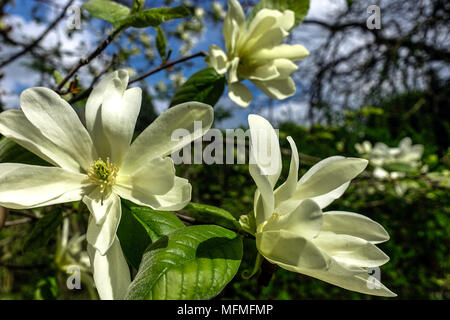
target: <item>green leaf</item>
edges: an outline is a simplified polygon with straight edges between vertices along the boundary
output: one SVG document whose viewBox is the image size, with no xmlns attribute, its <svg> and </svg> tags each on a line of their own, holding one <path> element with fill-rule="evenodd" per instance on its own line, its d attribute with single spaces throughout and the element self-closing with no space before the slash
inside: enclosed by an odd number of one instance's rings
<svg viewBox="0 0 450 320">
<path fill-rule="evenodd" d="M 142 225 L 153 242 L 157 241 L 161 237 L 169 234 L 179 229 L 185 227 L 182 221 L 176 217 L 176 215 L 170 212 L 166 211 L 160 211 L 154 210 L 148 207 L 141 207 L 134 204 L 128 201 L 124 201 L 125 207 L 127 207 L 138 222 Z"/>
<path fill-rule="evenodd" d="M 186 17 L 190 15 L 189 10 L 184 6 L 176 6 L 178 7 L 148 9 L 140 11 L 130 15 L 124 19 L 118 22 L 119 27 L 133 27 L 138 28 L 155 27 L 159 25 L 163 22 L 173 19 Z"/>
<path fill-rule="evenodd" d="M 21 163 L 34 165 L 49 166 L 50 164 L 45 161 L 29 151 L 25 149 L 13 141 L 3 136 L 0 140 L 0 163 Z"/>
<path fill-rule="evenodd" d="M 160 56 L 163 62 L 165 62 L 167 59 L 166 46 L 166 39 L 165 35 L 163 31 L 160 27 L 156 27 L 157 34 L 156 39 L 156 46 Z"/>
<path fill-rule="evenodd" d="M 24 251 L 35 250 L 47 245 L 49 241 L 55 234 L 58 227 L 62 222 L 63 218 L 63 215 L 60 209 L 56 208 L 46 214 L 40 219 L 37 222 L 32 231 L 26 238 L 23 247 Z"/>
<path fill-rule="evenodd" d="M 125 299 L 152 299 L 156 300 L 167 299 L 210 299 L 219 294 L 222 290 L 232 279 L 238 270 L 242 256 L 242 239 L 233 232 L 218 226 L 201 225 L 185 227 L 161 238 L 155 243 L 149 246 L 143 257 L 140 268 L 129 288 Z"/>
<path fill-rule="evenodd" d="M 108 0 L 90 0 L 81 6 L 88 11 L 90 15 L 96 18 L 108 21 L 109 22 L 116 26 L 127 17 L 130 13 L 130 9 L 127 7 L 114 1 Z"/>
<path fill-rule="evenodd" d="M 149 244 L 153 243 L 146 230 L 139 221 L 135 218 L 130 209 L 130 208 L 122 203 L 122 215 L 119 227 L 118 228 L 117 234 L 119 238 L 122 250 L 129 264 L 138 269 L 142 258 L 142 256 Z"/>
<path fill-rule="evenodd" d="M 177 90 L 171 102 L 170 107 L 182 103 L 192 101 L 202 102 L 214 106 L 222 95 L 224 90 L 226 81 L 225 76 L 217 73 L 214 68 L 206 68 L 195 73 Z"/>
<path fill-rule="evenodd" d="M 384 168 L 389 171 L 398 171 L 408 173 L 412 173 L 417 171 L 417 168 L 414 167 L 409 164 L 400 162 L 391 162 L 393 163 L 388 163 L 383 165 Z"/>
<path fill-rule="evenodd" d="M 222 226 L 226 228 L 240 229 L 240 224 L 232 214 L 225 210 L 214 206 L 196 203 L 190 202 L 184 209 L 183 207 L 182 213 L 195 219 L 197 223 L 212 224 L 216 224 Z"/>
<path fill-rule="evenodd" d="M 253 10 L 250 13 L 247 19 L 247 23 L 250 23 L 253 18 L 255 17 L 256 13 L 262 9 L 274 9 L 282 12 L 286 10 L 292 10 L 295 14 L 295 21 L 294 28 L 304 21 L 309 9 L 310 1 L 308 0 L 260 0 L 260 2 L 254 6 Z"/>
</svg>

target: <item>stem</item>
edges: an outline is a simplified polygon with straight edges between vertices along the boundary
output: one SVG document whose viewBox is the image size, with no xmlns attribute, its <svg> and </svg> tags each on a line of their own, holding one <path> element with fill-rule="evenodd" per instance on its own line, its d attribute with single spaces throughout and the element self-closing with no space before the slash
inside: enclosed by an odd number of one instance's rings
<svg viewBox="0 0 450 320">
<path fill-rule="evenodd" d="M 147 77 L 167 68 L 171 67 L 175 65 L 189 60 L 198 57 L 204 57 L 207 55 L 205 51 L 201 51 L 196 53 L 176 60 L 169 62 L 165 62 L 160 65 L 154 69 L 150 70 L 149 72 L 145 73 L 130 81 L 129 84 L 145 79 Z"/>
<path fill-rule="evenodd" d="M 57 86 L 54 91 L 61 94 L 61 90 L 63 87 L 80 68 L 88 64 L 105 50 L 106 48 L 121 31 L 122 31 L 123 27 L 115 29 L 87 58 L 80 59 L 78 63 L 74 66 L 66 76 Z"/>
</svg>

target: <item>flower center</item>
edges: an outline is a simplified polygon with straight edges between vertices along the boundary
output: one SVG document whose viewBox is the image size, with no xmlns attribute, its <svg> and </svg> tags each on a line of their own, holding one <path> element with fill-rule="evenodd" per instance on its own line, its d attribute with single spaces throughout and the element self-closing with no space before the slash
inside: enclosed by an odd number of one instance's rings
<svg viewBox="0 0 450 320">
<path fill-rule="evenodd" d="M 118 168 L 112 163 L 109 158 L 106 159 L 106 163 L 100 158 L 96 161 L 94 163 L 88 171 L 87 174 L 90 181 L 100 186 L 100 192 L 103 194 L 107 186 L 113 185 L 115 181 L 116 177 L 118 173 Z"/>
</svg>

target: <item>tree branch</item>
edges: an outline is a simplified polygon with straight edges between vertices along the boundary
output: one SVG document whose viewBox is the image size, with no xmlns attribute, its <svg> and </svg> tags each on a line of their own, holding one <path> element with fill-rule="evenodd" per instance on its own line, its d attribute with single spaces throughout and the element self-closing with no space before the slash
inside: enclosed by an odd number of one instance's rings
<svg viewBox="0 0 450 320">
<path fill-rule="evenodd" d="M 171 67 L 175 65 L 189 60 L 198 57 L 203 57 L 207 56 L 206 52 L 202 51 L 196 53 L 176 60 L 169 62 L 162 63 L 162 64 L 154 69 L 149 71 L 150 72 L 145 73 L 130 81 L 129 84 L 145 79 L 147 77 L 167 68 Z"/>
<path fill-rule="evenodd" d="M 11 63 L 31 50 L 38 45 L 41 40 L 63 19 L 68 9 L 72 4 L 75 0 L 69 0 L 68 2 L 59 16 L 46 28 L 42 34 L 31 43 L 30 44 L 25 46 L 22 50 L 8 58 L 8 59 L 1 63 L 0 64 L 0 68 L 2 68 Z"/>
<path fill-rule="evenodd" d="M 106 48 L 113 40 L 122 30 L 124 28 L 116 28 L 87 58 L 83 58 L 79 60 L 79 61 L 71 70 L 62 81 L 58 84 L 54 90 L 56 93 L 62 94 L 61 90 L 63 87 L 80 68 L 88 64 L 105 50 Z"/>
</svg>

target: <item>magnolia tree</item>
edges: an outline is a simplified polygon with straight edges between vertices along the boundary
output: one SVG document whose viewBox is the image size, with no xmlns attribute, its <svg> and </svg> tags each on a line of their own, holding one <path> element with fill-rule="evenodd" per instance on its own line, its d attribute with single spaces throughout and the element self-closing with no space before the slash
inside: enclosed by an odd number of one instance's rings
<svg viewBox="0 0 450 320">
<path fill-rule="evenodd" d="M 227 88 L 229 98 L 240 107 L 247 107 L 253 100 L 252 91 L 241 82 L 247 79 L 270 98 L 281 100 L 294 95 L 296 88 L 291 76 L 299 67 L 294 63 L 308 56 L 308 50 L 300 44 L 282 43 L 307 15 L 309 0 L 288 1 L 261 0 L 246 17 L 238 0 L 229 0 L 226 13 L 219 10 L 220 4 L 215 4 L 217 15 L 224 16 L 223 29 L 225 48 L 212 43 L 208 54 L 203 52 L 168 62 L 165 37 L 158 25 L 175 18 L 189 19 L 190 11 L 185 7 L 144 9 L 144 1 L 136 0 L 131 8 L 109 0 L 90 0 L 83 6 L 92 16 L 112 23 L 115 29 L 93 53 L 80 60 L 53 89 L 38 87 L 27 89 L 20 96 L 20 110 L 8 110 L 0 114 L 0 132 L 5 138 L 2 144 L 19 145 L 43 160 L 34 164 L 10 162 L 0 164 L 0 206 L 16 211 L 44 207 L 52 208 L 36 225 L 40 231 L 64 218 L 56 259 L 61 270 L 79 269 L 81 283 L 96 289 L 101 299 L 208 299 L 217 296 L 237 274 L 243 255 L 243 237 L 254 238 L 258 253 L 253 270 L 245 272 L 244 278 L 256 276 L 264 260 L 290 271 L 313 277 L 346 289 L 367 294 L 390 297 L 396 296 L 369 271 L 388 262 L 389 258 L 375 245 L 389 240 L 389 235 L 380 224 L 359 213 L 338 211 L 326 211 L 326 207 L 345 192 L 352 180 L 365 170 L 369 160 L 335 155 L 320 161 L 299 178 L 299 155 L 295 141 L 289 136 L 291 159 L 288 178 L 277 185 L 282 169 L 282 157 L 277 132 L 267 120 L 255 113 L 248 117 L 250 143 L 249 172 L 255 183 L 254 207 L 251 212 L 231 213 L 221 208 L 191 202 L 192 187 L 188 179 L 177 176 L 172 156 L 209 132 L 214 120 L 214 106 Z M 131 79 L 127 69 L 109 72 L 92 88 L 81 92 L 73 78 L 80 68 L 90 63 L 125 29 L 157 27 L 157 45 L 164 63 L 156 69 Z M 135 126 L 141 108 L 142 90 L 128 86 L 158 71 L 198 56 L 205 56 L 208 67 L 195 73 L 176 91 L 169 108 L 136 137 Z M 400 161 L 418 161 L 423 150 L 405 139 L 397 151 L 383 145 L 359 147 L 377 169 L 388 175 L 384 165 Z M 70 238 L 67 215 L 81 211 L 86 207 L 90 213 L 87 231 Z M 86 96 L 84 115 L 80 118 L 69 102 L 80 101 Z M 67 285 L 77 286 L 76 273 Z M 74 203 L 68 213 L 68 203 Z M 87 254 L 83 249 L 87 240 Z"/>
</svg>

